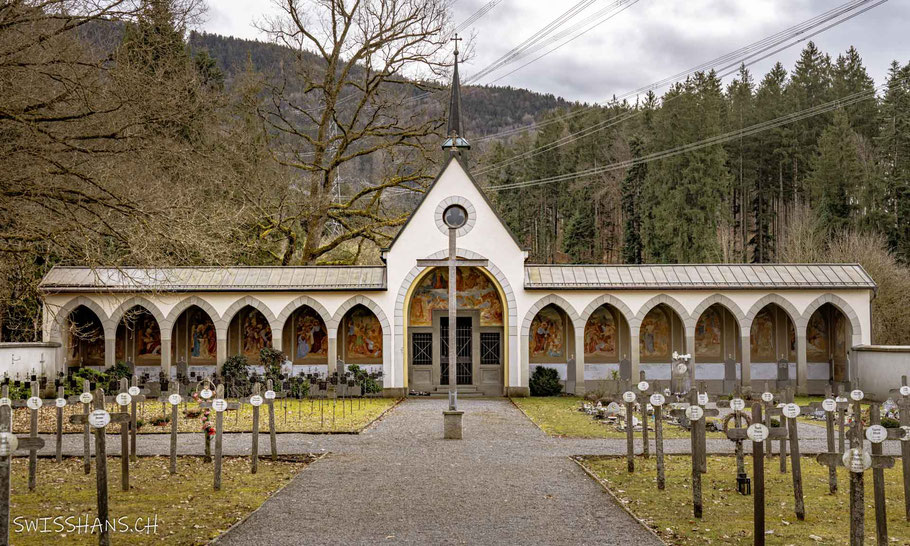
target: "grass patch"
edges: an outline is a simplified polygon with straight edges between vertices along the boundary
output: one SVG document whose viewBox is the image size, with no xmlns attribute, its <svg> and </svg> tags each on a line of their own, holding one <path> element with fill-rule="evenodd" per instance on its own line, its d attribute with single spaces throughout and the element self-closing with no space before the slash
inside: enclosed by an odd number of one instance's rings
<svg viewBox="0 0 910 546">
<path fill-rule="evenodd" d="M 656 462 L 653 457 L 649 459 L 636 458 L 636 473 L 627 473 L 625 459 L 616 457 L 589 457 L 581 459 L 582 464 L 605 482 L 626 508 L 643 520 L 670 545 L 731 544 L 752 544 L 753 497 L 739 495 L 735 490 L 736 459 L 731 456 L 713 456 L 708 458 L 708 473 L 702 476 L 704 516 L 700 521 L 692 518 L 691 477 L 691 459 L 684 456 L 667 456 L 666 461 L 666 490 L 660 493 L 656 487 Z M 840 467 L 838 477 L 839 493 L 829 496 L 827 482 L 828 468 L 807 457 L 802 459 L 806 520 L 801 522 L 796 519 L 793 509 L 792 476 L 778 471 L 775 457 L 766 461 L 766 531 L 774 531 L 766 536 L 767 544 L 848 544 L 849 522 L 849 479 L 847 471 Z M 904 505 L 900 464 L 885 471 L 889 538 L 894 544 L 910 544 L 910 525 L 903 518 Z M 867 471 L 865 478 L 866 524 L 866 544 L 875 544 L 872 473 Z M 751 475 L 751 455 L 746 455 L 747 471 Z"/>
<path fill-rule="evenodd" d="M 161 544 L 197 545 L 206 544 L 257 508 L 272 494 L 280 489 L 303 469 L 313 458 L 307 457 L 298 462 L 273 462 L 260 458 L 257 475 L 250 474 L 249 458 L 223 458 L 223 482 L 221 491 L 214 493 L 212 464 L 203 462 L 202 457 L 182 457 L 178 459 L 178 475 L 170 476 L 168 457 L 143 457 L 130 466 L 130 492 L 120 491 L 120 466 L 117 457 L 108 458 L 110 521 L 121 519 L 132 527 L 138 518 L 158 519 L 156 534 L 136 533 L 111 533 L 113 544 L 132 545 Z M 17 525 L 16 518 L 33 521 L 42 517 L 72 516 L 93 521 L 97 515 L 95 466 L 89 476 L 83 473 L 81 458 L 67 458 L 61 463 L 42 461 L 38 464 L 37 487 L 33 493 L 27 489 L 28 458 L 15 458 L 12 465 L 12 491 L 10 513 L 11 544 L 22 545 L 67 544 L 89 545 L 98 543 L 97 535 L 73 532 L 24 532 L 24 523 Z M 52 521 L 46 529 L 57 530 Z"/>
<path fill-rule="evenodd" d="M 397 398 L 364 398 L 341 400 L 312 400 L 280 399 L 275 402 L 276 432 L 326 433 L 331 432 L 351 433 L 360 431 L 397 403 Z M 172 408 L 157 401 L 148 401 L 137 406 L 137 419 L 144 423 L 139 429 L 139 433 L 152 433 L 171 432 L 169 423 L 156 426 L 154 422 L 170 416 Z M 230 410 L 224 414 L 224 432 L 250 432 L 252 428 L 252 406 L 245 402 L 239 411 Z M 178 405 L 178 432 L 200 432 L 202 428 L 199 405 L 195 401 Z M 51 434 L 56 432 L 56 408 L 45 407 L 39 410 L 39 432 Z M 14 431 L 20 434 L 27 434 L 29 430 L 29 409 L 19 408 L 14 411 Z M 82 411 L 81 404 L 64 407 L 64 433 L 81 433 L 83 427 L 69 424 L 68 416 Z M 268 432 L 268 407 L 264 403 L 260 408 L 260 432 Z M 108 404 L 107 411 L 122 411 L 120 407 Z M 214 426 L 214 411 L 211 411 L 211 421 Z"/>
<path fill-rule="evenodd" d="M 513 398 L 512 401 L 538 426 L 549 435 L 570 438 L 625 438 L 627 434 L 614 426 L 597 421 L 592 417 L 579 410 L 582 401 L 581 397 L 561 396 L 559 397 L 531 397 Z M 665 419 L 663 425 L 663 435 L 665 439 L 680 438 L 690 438 L 690 433 L 681 427 L 667 422 L 665 409 Z M 649 439 L 653 439 L 653 416 L 649 416 Z M 716 432 L 707 432 L 707 438 L 722 438 L 724 434 Z M 640 438 L 641 433 L 637 432 L 636 437 Z"/>
</svg>

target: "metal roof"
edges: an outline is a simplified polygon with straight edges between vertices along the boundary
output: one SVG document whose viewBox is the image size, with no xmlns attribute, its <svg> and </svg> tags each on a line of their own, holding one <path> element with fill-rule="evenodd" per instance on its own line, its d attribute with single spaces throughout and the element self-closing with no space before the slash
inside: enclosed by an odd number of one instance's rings
<svg viewBox="0 0 910 546">
<path fill-rule="evenodd" d="M 632 289 L 800 289 L 858 288 L 876 289 L 876 284 L 859 264 L 681 264 L 677 265 L 526 265 L 524 283 L 525 289 L 599 289 L 603 290 Z"/>
<path fill-rule="evenodd" d="M 235 291 L 258 290 L 286 291 L 386 290 L 386 271 L 384 266 L 311 266 L 289 267 L 230 267 L 110 268 L 70 267 L 55 266 L 42 280 L 38 288 L 46 292 L 98 291 L 119 292 L 150 291 Z"/>
</svg>

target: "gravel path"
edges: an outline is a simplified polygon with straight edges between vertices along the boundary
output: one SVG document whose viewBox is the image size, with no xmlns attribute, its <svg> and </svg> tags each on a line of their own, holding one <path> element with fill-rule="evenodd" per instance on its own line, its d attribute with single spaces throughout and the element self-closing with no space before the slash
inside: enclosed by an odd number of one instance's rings
<svg viewBox="0 0 910 546">
<path fill-rule="evenodd" d="M 611 501 L 601 488 L 559 449 L 506 400 L 463 400 L 460 407 L 466 411 L 464 441 L 442 441 L 442 412 L 446 400 L 407 400 L 359 437 L 313 437 L 312 442 L 331 444 L 331 454 L 308 468 L 243 523 L 218 540 L 219 545 L 282 544 L 467 543 L 615 544 L 660 545 L 659 541 Z"/>
</svg>

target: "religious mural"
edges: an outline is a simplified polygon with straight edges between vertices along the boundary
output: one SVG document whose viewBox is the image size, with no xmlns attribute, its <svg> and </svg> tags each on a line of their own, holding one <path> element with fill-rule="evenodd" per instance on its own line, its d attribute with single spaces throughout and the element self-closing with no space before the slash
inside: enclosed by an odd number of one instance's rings
<svg viewBox="0 0 910 546">
<path fill-rule="evenodd" d="M 382 327 L 377 317 L 371 311 L 359 305 L 346 315 L 343 326 L 345 337 L 346 356 L 347 360 L 352 362 L 361 361 L 374 361 L 381 359 L 383 347 L 382 340 Z"/>
<path fill-rule="evenodd" d="M 774 331 L 774 314 L 771 308 L 765 306 L 754 318 L 751 329 L 750 344 L 751 356 L 752 362 L 776 362 L 777 358 L 775 354 Z"/>
<path fill-rule="evenodd" d="M 202 365 L 214 363 L 216 358 L 217 341 L 215 328 L 212 320 L 205 311 L 197 307 L 193 307 L 188 313 L 188 337 L 190 342 L 189 363 L 196 365 Z"/>
<path fill-rule="evenodd" d="M 156 320 L 149 312 L 142 312 L 137 315 L 134 324 L 134 331 L 136 342 L 136 363 L 140 364 L 153 362 L 156 363 L 160 362 L 161 348 L 161 343 L 160 330 Z"/>
<path fill-rule="evenodd" d="M 69 329 L 69 335 L 70 359 L 82 365 L 104 365 L 104 332 L 100 321 L 94 313 L 84 307 L 80 306 L 70 314 Z"/>
<path fill-rule="evenodd" d="M 722 355 L 722 330 L 721 315 L 717 307 L 711 306 L 706 309 L 699 318 L 696 324 L 695 333 L 695 354 L 696 358 L 720 358 Z"/>
<path fill-rule="evenodd" d="M 548 305 L 539 311 L 532 321 L 530 329 L 530 358 L 548 360 L 565 358 L 565 341 L 564 320 L 561 311 L 552 305 Z"/>
<path fill-rule="evenodd" d="M 822 310 L 817 310 L 810 318 L 806 331 L 807 357 L 807 361 L 827 361 L 829 357 L 829 347 L 827 325 L 825 314 Z"/>
<path fill-rule="evenodd" d="M 649 311 L 642 322 L 640 329 L 640 358 L 645 359 L 670 358 L 670 345 L 671 347 L 669 318 L 665 312 L 657 307 Z"/>
<path fill-rule="evenodd" d="M 303 362 L 312 361 L 325 362 L 328 352 L 328 337 L 326 327 L 322 319 L 314 309 L 305 306 L 297 310 L 293 315 L 294 325 L 294 334 L 292 351 L 294 356 L 294 362 Z"/>
<path fill-rule="evenodd" d="M 240 330 L 241 336 L 241 354 L 253 361 L 259 361 L 260 350 L 271 346 L 272 342 L 272 336 L 271 329 L 262 313 L 257 310 L 250 308 L 246 308 L 241 316 Z"/>
<path fill-rule="evenodd" d="M 465 267 L 457 267 L 456 274 L 457 303 L 458 309 L 473 309 L 480 310 L 480 326 L 503 326 L 503 309 L 495 285 L 480 269 Z M 431 326 L 433 310 L 444 310 L 448 308 L 448 271 L 444 268 L 436 268 L 424 277 L 414 291 L 410 305 L 410 325 L 415 326 Z"/>
<path fill-rule="evenodd" d="M 601 306 L 594 311 L 585 325 L 584 338 L 585 358 L 609 358 L 617 356 L 617 329 L 615 317 L 611 309 L 606 306 Z"/>
</svg>

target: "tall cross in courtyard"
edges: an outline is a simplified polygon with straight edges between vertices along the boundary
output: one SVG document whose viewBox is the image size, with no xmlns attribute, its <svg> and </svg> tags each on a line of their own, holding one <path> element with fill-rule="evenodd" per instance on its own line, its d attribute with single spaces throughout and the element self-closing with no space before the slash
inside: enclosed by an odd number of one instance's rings
<svg viewBox="0 0 910 546">
<path fill-rule="evenodd" d="M 468 223 L 469 219 L 467 210 L 459 204 L 451 204 L 442 213 L 442 221 L 448 228 L 448 256 L 441 260 L 429 259 L 417 259 L 418 266 L 427 267 L 448 267 L 448 378 L 450 406 L 451 411 L 457 410 L 456 364 L 457 360 L 456 333 L 457 303 L 457 266 L 474 267 L 488 267 L 488 260 L 457 260 L 457 243 L 458 231 Z"/>
</svg>

